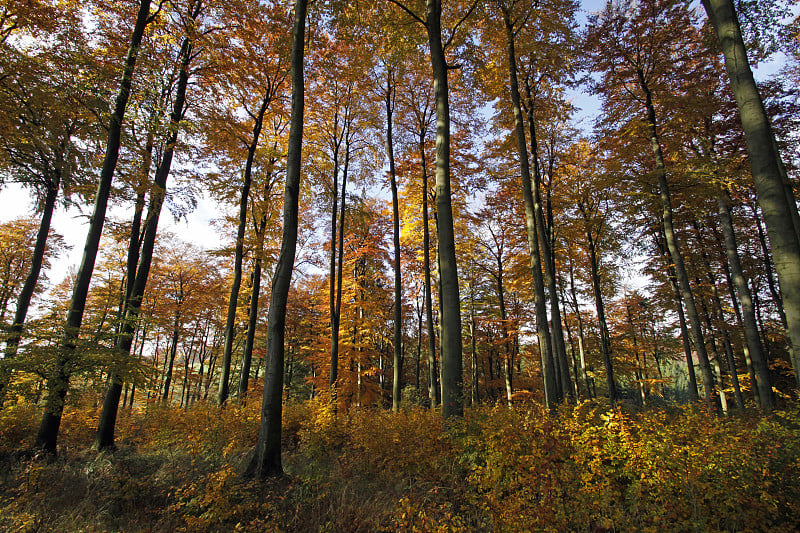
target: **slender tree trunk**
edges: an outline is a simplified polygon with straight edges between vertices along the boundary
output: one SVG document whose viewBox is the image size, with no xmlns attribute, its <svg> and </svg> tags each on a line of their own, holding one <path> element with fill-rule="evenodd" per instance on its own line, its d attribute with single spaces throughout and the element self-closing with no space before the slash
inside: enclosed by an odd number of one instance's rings
<svg viewBox="0 0 800 533">
<path fill-rule="evenodd" d="M 421 307 L 425 304 L 419 302 L 419 296 L 417 295 L 416 301 L 417 309 L 417 344 L 415 362 L 415 390 L 417 402 L 420 400 L 420 392 L 421 388 L 420 386 L 422 341 L 422 326 L 423 328 L 422 315 L 423 311 Z"/>
<path fill-rule="evenodd" d="M 538 251 L 537 232 L 531 174 L 521 106 L 516 60 L 514 27 L 508 9 L 503 10 L 507 41 L 507 52 L 509 64 L 509 86 L 511 93 L 518 153 L 520 162 L 523 202 L 525 210 L 527 236 L 531 267 L 534 279 L 535 303 L 539 344 L 542 366 L 543 381 L 545 389 L 545 402 L 549 408 L 554 408 L 559 399 L 556 393 L 556 376 L 554 371 L 552 349 L 545 304 L 544 287 L 541 271 L 541 259 Z"/>
<path fill-rule="evenodd" d="M 392 198 L 393 240 L 394 252 L 394 313 L 393 336 L 393 373 L 392 406 L 393 411 L 398 411 L 400 407 L 402 386 L 401 376 L 402 360 L 402 288 L 400 249 L 399 207 L 395 163 L 394 158 L 393 130 L 392 117 L 394 109 L 394 96 L 395 92 L 394 79 L 394 71 L 390 68 L 387 73 L 387 83 L 385 95 L 385 100 L 387 119 L 387 131 L 386 135 L 387 151 L 389 162 L 389 173 Z"/>
<path fill-rule="evenodd" d="M 559 373 L 558 378 L 560 385 L 560 395 L 563 399 L 564 393 L 574 400 L 564 339 L 557 286 L 557 274 L 555 268 L 555 256 L 551 242 L 552 226 L 545 221 L 543 209 L 543 203 L 540 190 L 541 184 L 541 175 L 538 160 L 538 144 L 533 113 L 533 107 L 532 102 L 528 109 L 529 127 L 531 134 L 531 143 L 534 162 L 534 204 L 537 227 L 542 228 L 539 233 L 544 266 L 545 280 L 550 296 L 551 322 L 551 334 L 553 341 L 553 350 Z M 548 218 L 552 220 L 551 204 L 548 200 Z M 529 100 L 533 101 L 529 93 L 528 94 Z"/>
<path fill-rule="evenodd" d="M 169 398 L 171 386 L 174 363 L 177 352 L 177 346 L 179 338 L 180 313 L 176 313 L 175 319 L 173 325 L 173 330 L 169 353 L 166 355 L 167 359 L 165 361 L 166 368 L 161 399 L 162 402 L 167 402 Z"/>
<path fill-rule="evenodd" d="M 116 98 L 113 112 L 110 119 L 106 149 L 95 198 L 95 203 L 81 263 L 77 273 L 63 334 L 56 358 L 54 371 L 47 381 L 47 397 L 44 412 L 37 435 L 35 446 L 50 454 L 55 454 L 59 429 L 70 377 L 69 363 L 73 356 L 82 320 L 89 287 L 102 233 L 111 186 L 120 148 L 122 125 L 130 93 L 138 51 L 145 28 L 149 21 L 150 0 L 141 0 L 123 68 L 119 91 Z"/>
<path fill-rule="evenodd" d="M 729 293 L 731 303 L 736 317 L 738 326 L 744 331 L 744 323 L 738 297 L 737 297 L 735 284 L 729 263 L 724 262 L 723 267 Z M 761 409 L 761 401 L 759 395 L 759 387 L 749 349 L 747 339 L 745 337 L 742 347 L 743 354 L 750 379 L 751 389 L 756 405 Z M 760 346 L 761 340 L 757 330 L 757 322 L 756 325 L 756 336 Z M 748 291 L 749 295 L 749 287 L 746 287 Z M 755 315 L 753 318 L 755 323 Z"/>
<path fill-rule="evenodd" d="M 261 267 L 263 250 L 262 236 L 256 251 L 257 255 L 252 275 L 253 279 L 252 293 L 249 306 L 248 321 L 248 327 L 245 340 L 245 345 L 242 357 L 242 364 L 239 378 L 238 393 L 239 401 L 244 401 L 246 397 L 249 384 L 256 327 L 258 319 L 258 309 L 262 271 Z"/>
<path fill-rule="evenodd" d="M 787 322 L 787 336 L 792 346 L 800 346 L 800 247 L 797 206 L 795 198 L 787 184 L 785 172 L 765 109 L 752 74 L 733 2 L 729 0 L 703 0 L 703 4 L 715 29 L 723 53 L 733 92 L 739 109 L 758 198 L 767 228 L 772 252 L 781 287 L 783 306 Z M 800 350 L 793 349 L 791 355 L 796 381 L 800 386 Z"/>
<path fill-rule="evenodd" d="M 471 343 L 472 371 L 472 378 L 471 399 L 473 405 L 477 405 L 480 400 L 478 385 L 479 384 L 478 373 L 478 362 L 476 336 L 476 329 L 474 284 L 471 281 L 470 286 L 470 320 L 469 327 Z"/>
<path fill-rule="evenodd" d="M 579 208 L 583 215 L 586 227 L 587 242 L 589 249 L 589 254 L 592 282 L 598 319 L 600 330 L 601 344 L 601 348 L 606 375 L 609 393 L 609 398 L 612 404 L 616 404 L 618 398 L 611 357 L 610 335 L 607 326 L 602 295 L 601 284 L 597 254 L 595 243 L 590 224 L 589 216 L 583 204 L 579 203 Z"/>
<path fill-rule="evenodd" d="M 282 475 L 281 450 L 281 427 L 286 309 L 296 249 L 298 225 L 298 206 L 300 182 L 304 97 L 304 84 L 303 65 L 307 0 L 296 0 L 295 5 L 291 68 L 292 86 L 292 101 L 284 205 L 284 223 L 281 250 L 273 281 L 272 295 L 268 316 L 267 364 L 264 375 L 264 388 L 260 428 L 254 454 L 245 474 L 249 477 L 262 477 Z"/>
<path fill-rule="evenodd" d="M 166 147 L 156 173 L 147 214 L 145 230 L 141 253 L 137 252 L 139 265 L 135 275 L 132 287 L 127 291 L 128 299 L 125 306 L 125 318 L 115 346 L 118 358 L 123 361 L 130 357 L 131 346 L 151 266 L 160 214 L 166 195 L 166 187 L 178 134 L 178 126 L 183 117 L 189 77 L 189 65 L 192 55 L 192 42 L 185 37 L 178 57 L 180 66 L 176 95 L 170 117 L 170 128 L 165 141 Z M 112 371 L 104 400 L 93 447 L 97 449 L 115 449 L 114 434 L 122 383 L 121 377 L 116 371 Z M 195 19 L 199 14 L 200 7 L 199 2 L 192 13 Z M 133 261 L 129 256 L 129 268 Z M 129 253 L 134 249 L 129 245 Z M 128 280 L 132 279 L 129 273 Z"/>
<path fill-rule="evenodd" d="M 640 86 L 645 96 L 645 109 L 647 113 L 647 122 L 649 130 L 649 138 L 656 162 L 656 172 L 658 180 L 659 194 L 662 210 L 661 214 L 666 244 L 672 261 L 680 290 L 680 295 L 690 322 L 693 340 L 700 364 L 707 402 L 712 405 L 717 403 L 714 392 L 714 376 L 706 349 L 699 316 L 674 227 L 671 195 L 666 173 L 666 168 L 657 127 L 655 110 L 650 89 L 645 79 L 643 72 L 640 68 L 637 72 Z"/>
<path fill-rule="evenodd" d="M 44 260 L 44 256 L 53 213 L 54 212 L 60 184 L 60 172 L 56 171 L 51 179 L 47 179 L 47 190 L 40 223 L 30 263 L 30 269 L 20 292 L 13 321 L 6 340 L 5 360 L 9 361 L 16 356 L 28 310 L 36 287 Z M 2 407 L 6 388 L 10 379 L 10 371 L 3 368 L 0 372 L 0 407 Z"/>
<path fill-rule="evenodd" d="M 741 316 L 748 350 L 756 380 L 753 385 L 757 390 L 761 408 L 767 411 L 774 409 L 774 401 L 770 376 L 759 334 L 751 294 L 742 268 L 727 195 L 720 190 L 717 195 L 717 202 L 720 221 L 725 241 L 725 247 L 731 274 L 741 307 Z"/>
<path fill-rule="evenodd" d="M 333 303 L 335 308 L 332 317 L 331 367 L 330 380 L 330 386 L 334 396 L 331 400 L 335 400 L 335 390 L 338 377 L 339 342 L 339 333 L 341 317 L 341 308 L 343 277 L 344 240 L 346 205 L 346 192 L 350 152 L 349 123 L 345 128 L 345 161 L 342 175 L 341 198 L 341 208 L 339 214 L 338 239 L 337 276 Z"/>
<path fill-rule="evenodd" d="M 338 378 L 339 319 L 336 302 L 337 258 L 337 230 L 339 201 L 338 193 L 339 152 L 341 141 L 338 132 L 338 107 L 334 114 L 334 133 L 333 158 L 332 201 L 330 229 L 329 289 L 329 310 L 331 333 L 330 360 L 330 369 L 329 384 L 332 389 Z M 338 275 L 341 276 L 341 268 Z"/>
<path fill-rule="evenodd" d="M 244 172 L 242 190 L 240 199 L 239 214 L 234 260 L 234 275 L 228 305 L 225 329 L 225 338 L 223 350 L 219 388 L 217 398 L 217 404 L 221 406 L 227 401 L 229 394 L 230 375 L 233 345 L 236 333 L 235 329 L 236 313 L 238 306 L 238 298 L 241 284 L 244 249 L 244 239 L 247 222 L 247 209 L 252 178 L 252 168 L 263 123 L 263 118 L 271 100 L 270 93 L 266 92 L 256 117 L 251 140 L 248 146 L 248 152 Z"/>
<path fill-rule="evenodd" d="M 242 366 L 239 379 L 238 394 L 240 400 L 244 400 L 248 390 L 257 323 L 258 319 L 258 310 L 261 286 L 264 241 L 267 221 L 266 213 L 256 225 L 257 238 L 255 263 L 253 273 L 253 284 L 248 319 L 248 329 L 246 334 L 245 345 L 242 357 Z M 271 184 L 268 179 L 264 192 L 264 197 L 268 199 L 271 189 Z"/>
<path fill-rule="evenodd" d="M 626 304 L 626 316 L 631 334 L 636 363 L 636 371 L 641 404 L 642 406 L 646 405 L 647 397 L 644 380 L 645 378 L 645 371 L 644 364 L 640 360 L 640 353 L 636 331 L 631 309 L 629 304 Z"/>
<path fill-rule="evenodd" d="M 717 286 L 717 280 L 706 252 L 706 244 L 699 224 L 695 219 L 693 223 L 700 249 L 700 253 L 705 269 L 708 282 L 711 289 L 711 310 L 703 302 L 703 306 L 706 317 L 707 331 L 711 336 L 716 328 L 720 335 L 733 388 L 737 408 L 744 409 L 744 403 L 741 393 L 739 380 L 729 335 L 727 330 L 724 326 L 725 321 L 722 310 L 722 305 Z M 717 321 L 719 327 L 715 328 L 712 318 Z M 697 282 L 698 286 L 702 283 L 698 277 Z M 720 391 L 725 390 L 720 383 Z M 721 382 L 723 374 L 719 374 Z M 714 347 L 713 340 L 712 338 L 712 347 Z M 720 368 L 719 362 L 716 367 Z M 715 358 L 719 355 L 715 353 Z"/>
<path fill-rule="evenodd" d="M 577 293 L 574 280 L 574 270 L 570 256 L 570 290 L 572 299 L 572 303 L 575 310 L 578 327 L 578 346 L 581 370 L 582 377 L 585 383 L 587 395 L 590 399 L 593 397 L 591 384 L 586 370 L 585 355 L 585 347 L 583 323 L 577 298 Z"/>
<path fill-rule="evenodd" d="M 425 308 L 428 338 L 428 373 L 430 406 L 433 410 L 438 406 L 439 390 L 438 374 L 436 370 L 436 335 L 433 321 L 432 288 L 430 262 L 430 234 L 428 222 L 428 180 L 424 141 L 424 132 L 420 132 L 419 147 L 422 166 L 422 211 L 423 233 L 423 256 Z"/>
<path fill-rule="evenodd" d="M 673 288 L 673 296 L 676 303 L 676 309 L 679 319 L 679 324 L 681 332 L 681 338 L 687 363 L 688 382 L 688 390 L 689 398 L 691 403 L 696 403 L 699 399 L 694 360 L 690 342 L 690 338 L 680 294 L 680 290 L 674 268 L 667 249 L 663 232 L 659 230 L 654 230 L 653 237 L 656 247 L 659 251 L 665 262 L 669 281 Z"/>
</svg>

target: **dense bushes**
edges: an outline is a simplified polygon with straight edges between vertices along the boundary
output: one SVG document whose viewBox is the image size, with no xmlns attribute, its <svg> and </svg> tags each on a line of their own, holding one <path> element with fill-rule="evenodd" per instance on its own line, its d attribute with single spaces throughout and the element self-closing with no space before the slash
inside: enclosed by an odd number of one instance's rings
<svg viewBox="0 0 800 533">
<path fill-rule="evenodd" d="M 89 452 L 89 426 L 94 414 L 88 407 L 71 409 L 64 420 L 65 452 L 50 464 L 26 453 L 34 411 L 30 406 L 13 406 L 0 413 L 1 528 L 11 531 L 274 531 L 794 531 L 800 527 L 800 412 L 797 408 L 763 417 L 750 413 L 721 418 L 699 409 L 676 408 L 628 413 L 593 402 L 566 407 L 551 415 L 535 404 L 469 410 L 464 419 L 443 427 L 440 415 L 416 408 L 394 413 L 373 408 L 334 411 L 325 397 L 285 407 L 286 478 L 264 482 L 249 481 L 240 476 L 256 437 L 259 402 L 244 407 L 233 404 L 221 410 L 203 403 L 186 410 L 152 406 L 120 417 L 119 450 L 113 455 Z"/>
</svg>

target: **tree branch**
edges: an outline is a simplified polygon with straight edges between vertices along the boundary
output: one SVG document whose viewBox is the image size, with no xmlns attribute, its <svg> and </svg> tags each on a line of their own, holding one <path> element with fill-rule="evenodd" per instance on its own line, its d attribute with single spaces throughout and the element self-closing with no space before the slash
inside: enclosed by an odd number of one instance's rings
<svg viewBox="0 0 800 533">
<path fill-rule="evenodd" d="M 398 0 L 387 0 L 391 3 L 395 4 L 403 10 L 408 14 L 415 20 L 423 25 L 427 25 L 425 20 L 424 20 L 412 11 L 402 3 Z"/>
<path fill-rule="evenodd" d="M 475 0 L 465 15 L 456 23 L 451 32 L 451 35 L 443 45 L 443 50 L 446 50 L 451 43 L 453 39 L 456 34 L 459 27 L 473 12 L 476 8 L 479 0 Z M 394 2 L 396 0 L 389 0 Z"/>
</svg>

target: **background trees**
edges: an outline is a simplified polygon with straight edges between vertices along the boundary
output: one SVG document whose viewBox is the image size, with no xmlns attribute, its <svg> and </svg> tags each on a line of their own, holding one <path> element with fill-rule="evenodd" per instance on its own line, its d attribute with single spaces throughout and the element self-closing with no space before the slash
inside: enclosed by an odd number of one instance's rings
<svg viewBox="0 0 800 533">
<path fill-rule="evenodd" d="M 64 5 L 32 4 L 26 19 L 9 3 L 0 33 L 3 72 L 0 76 L 1 183 L 23 182 L 40 202 L 42 239 L 8 237 L 7 263 L 0 270 L 0 317 L 9 327 L 4 367 L 13 367 L 12 388 L 48 403 L 40 445 L 53 452 L 60 408 L 107 385 L 97 447 L 113 447 L 117 408 L 157 402 L 187 409 L 216 389 L 217 402 L 238 410 L 257 378 L 265 377 L 263 431 L 252 473 L 259 476 L 281 471 L 278 438 L 285 398 L 313 397 L 329 402 L 335 421 L 353 408 L 419 403 L 458 417 L 465 405 L 539 398 L 550 407 L 579 398 L 607 397 L 618 405 L 721 398 L 720 408 L 779 405 L 796 383 L 792 377 L 791 299 L 780 272 L 793 262 L 775 256 L 772 215 L 749 169 L 745 133 L 708 25 L 684 3 L 658 0 L 609 4 L 578 31 L 578 4 L 570 1 L 396 2 L 375 5 L 322 2 L 309 12 L 307 37 L 296 37 L 292 72 L 287 27 L 301 24 L 287 2 L 97 5 L 85 12 Z M 10 317 L 15 299 L 21 301 L 23 268 L 35 293 L 46 294 L 33 265 L 47 266 L 47 214 L 61 203 L 87 208 L 89 180 L 104 183 L 83 268 L 31 307 L 31 328 L 16 336 L 23 320 Z M 789 156 L 780 176 L 781 201 L 793 203 L 796 109 L 774 82 L 764 113 L 778 117 L 774 147 Z M 158 227 L 164 205 L 180 219 L 198 205 L 211 212 L 194 246 L 180 225 L 165 237 Z M 577 87 L 602 99 L 597 122 L 578 131 L 568 93 Z M 56 326 L 70 304 L 76 310 L 60 341 Z M 38 11 L 74 23 L 56 31 Z M 260 297 L 262 271 L 273 279 L 270 298 Z M 289 86 L 296 105 L 305 97 L 308 112 L 291 114 Z M 100 242 L 105 204 L 114 212 Z M 278 246 L 278 219 L 282 209 L 287 221 Z M 28 249 L 25 266 L 15 259 L 17 249 Z M 121 124 L 123 99 L 129 102 L 128 120 Z M 72 399 L 66 386 L 74 378 L 78 389 Z M 141 42 L 129 38 L 136 19 Z"/>
</svg>

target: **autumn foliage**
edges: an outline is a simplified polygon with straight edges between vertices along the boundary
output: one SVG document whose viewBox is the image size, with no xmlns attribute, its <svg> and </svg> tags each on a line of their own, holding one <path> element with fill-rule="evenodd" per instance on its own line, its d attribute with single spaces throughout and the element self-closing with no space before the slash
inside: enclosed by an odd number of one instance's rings
<svg viewBox="0 0 800 533">
<path fill-rule="evenodd" d="M 673 408 L 642 411 L 612 410 L 603 402 L 585 402 L 551 414 L 536 403 L 473 408 L 462 419 L 443 426 L 440 416 L 418 407 L 395 413 L 372 408 L 355 408 L 335 413 L 324 395 L 314 400 L 286 404 L 284 426 L 287 476 L 266 482 L 244 481 L 239 474 L 254 443 L 258 421 L 258 406 L 231 405 L 222 410 L 203 402 L 184 410 L 154 405 L 122 415 L 119 430 L 120 450 L 113 454 L 87 452 L 84 446 L 97 411 L 90 406 L 73 406 L 65 410 L 63 452 L 54 462 L 40 461 L 21 450 L 35 413 L 23 403 L 3 411 L 0 417 L 0 449 L 2 464 L 0 511 L 7 531 L 657 531 L 793 531 L 800 527 L 800 492 L 795 482 L 800 472 L 800 413 L 795 406 L 766 417 L 745 414 L 723 418 L 699 409 Z"/>
</svg>

